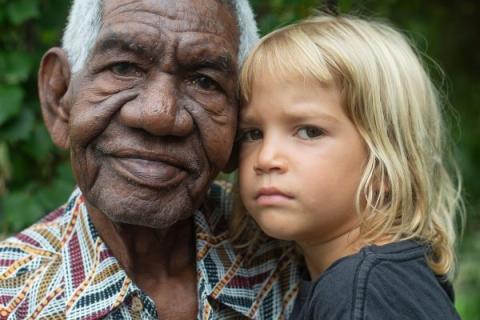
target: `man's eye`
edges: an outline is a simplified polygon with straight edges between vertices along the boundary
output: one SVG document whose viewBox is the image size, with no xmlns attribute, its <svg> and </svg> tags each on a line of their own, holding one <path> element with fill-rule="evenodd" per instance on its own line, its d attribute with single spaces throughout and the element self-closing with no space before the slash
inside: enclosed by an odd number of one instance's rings
<svg viewBox="0 0 480 320">
<path fill-rule="evenodd" d="M 318 138 L 324 134 L 324 131 L 321 129 L 317 127 L 311 126 L 306 126 L 298 129 L 297 134 L 299 138 L 306 140 Z"/>
<path fill-rule="evenodd" d="M 257 129 L 249 129 L 241 132 L 238 139 L 241 142 L 249 142 L 259 140 L 263 138 L 263 134 L 261 130 Z"/>
<path fill-rule="evenodd" d="M 212 79 L 209 77 L 204 75 L 198 74 L 193 77 L 190 81 L 196 86 L 202 90 L 207 91 L 211 91 L 218 90 L 221 88 L 220 87 L 217 82 Z"/>
<path fill-rule="evenodd" d="M 115 74 L 119 76 L 128 77 L 137 77 L 141 76 L 141 70 L 135 65 L 131 63 L 127 62 L 119 62 L 121 63 L 116 63 L 110 66 L 109 69 Z"/>
</svg>

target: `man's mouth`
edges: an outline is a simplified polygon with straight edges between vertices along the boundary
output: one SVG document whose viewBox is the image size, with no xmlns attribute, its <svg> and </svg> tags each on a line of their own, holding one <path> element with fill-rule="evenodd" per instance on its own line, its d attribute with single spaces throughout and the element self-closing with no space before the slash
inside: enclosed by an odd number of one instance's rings
<svg viewBox="0 0 480 320">
<path fill-rule="evenodd" d="M 137 184 L 157 189 L 174 187 L 187 177 L 189 171 L 186 166 L 176 159 L 171 157 L 155 154 L 148 152 L 143 152 L 128 150 L 111 153 L 109 155 L 113 169 L 128 180 Z"/>
</svg>

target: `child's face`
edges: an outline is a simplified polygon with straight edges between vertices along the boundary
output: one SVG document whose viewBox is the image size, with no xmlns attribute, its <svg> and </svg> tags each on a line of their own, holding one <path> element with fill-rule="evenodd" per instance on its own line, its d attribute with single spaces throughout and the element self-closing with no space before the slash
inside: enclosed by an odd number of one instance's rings
<svg viewBox="0 0 480 320">
<path fill-rule="evenodd" d="M 367 158 L 367 148 L 357 130 L 342 108 L 340 92 L 334 87 L 324 87 L 313 81 L 294 78 L 287 82 L 266 77 L 254 81 L 253 91 L 250 103 L 241 109 L 240 124 L 241 139 L 240 146 L 239 168 L 241 197 L 248 211 L 267 234 L 276 238 L 310 244 L 327 242 L 334 239 L 358 226 L 355 209 L 355 195 Z"/>
</svg>

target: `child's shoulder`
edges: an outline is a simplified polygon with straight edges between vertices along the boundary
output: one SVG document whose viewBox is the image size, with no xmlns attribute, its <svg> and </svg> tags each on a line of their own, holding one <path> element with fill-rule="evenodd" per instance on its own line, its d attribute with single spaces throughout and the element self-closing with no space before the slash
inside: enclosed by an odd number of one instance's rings
<svg viewBox="0 0 480 320">
<path fill-rule="evenodd" d="M 382 246 L 371 246 L 364 248 L 356 254 L 340 259 L 324 272 L 316 282 L 309 298 L 313 313 L 327 317 L 333 316 L 340 319 L 395 319 L 407 315 L 411 318 L 420 319 L 460 319 L 454 309 L 448 283 L 441 282 L 430 269 L 425 261 L 426 247 L 414 241 L 403 241 Z"/>
</svg>

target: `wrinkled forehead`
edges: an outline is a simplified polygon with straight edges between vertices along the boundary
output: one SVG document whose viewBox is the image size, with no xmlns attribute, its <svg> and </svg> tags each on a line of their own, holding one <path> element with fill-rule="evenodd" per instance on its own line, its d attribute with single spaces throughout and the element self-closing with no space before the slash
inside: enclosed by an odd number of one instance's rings
<svg viewBox="0 0 480 320">
<path fill-rule="evenodd" d="M 153 27 L 159 27 L 180 32 L 206 32 L 222 36 L 229 35 L 232 41 L 237 42 L 238 34 L 237 25 L 235 16 L 231 6 L 226 4 L 226 1 L 214 0 L 141 0 L 137 1 L 127 0 L 103 0 L 103 26 L 107 27 L 113 24 L 126 22 L 133 23 L 137 21 Z"/>
</svg>

